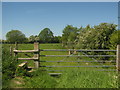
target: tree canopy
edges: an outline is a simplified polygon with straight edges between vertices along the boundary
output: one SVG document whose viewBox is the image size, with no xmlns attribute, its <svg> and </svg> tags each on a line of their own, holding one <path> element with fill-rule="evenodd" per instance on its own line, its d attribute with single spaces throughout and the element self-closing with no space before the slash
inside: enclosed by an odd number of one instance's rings
<svg viewBox="0 0 120 90">
<path fill-rule="evenodd" d="M 47 43 L 52 43 L 53 39 L 54 39 L 53 32 L 48 28 L 44 28 L 39 34 L 38 36 L 40 41 L 40 42 Z"/>
<path fill-rule="evenodd" d="M 13 30 L 9 31 L 6 35 L 7 42 L 26 42 L 27 40 L 28 39 L 24 36 L 26 35 L 21 32 L 22 31 L 16 30 Z"/>
</svg>

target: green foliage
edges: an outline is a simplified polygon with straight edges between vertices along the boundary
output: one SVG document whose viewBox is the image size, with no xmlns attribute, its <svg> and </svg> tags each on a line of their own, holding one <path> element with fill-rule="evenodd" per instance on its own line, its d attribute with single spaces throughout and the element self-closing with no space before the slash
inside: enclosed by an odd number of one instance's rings
<svg viewBox="0 0 120 90">
<path fill-rule="evenodd" d="M 35 36 L 31 35 L 28 39 L 29 42 L 32 43 L 37 41 L 38 42 L 39 41 L 39 37 L 37 36 Z"/>
<path fill-rule="evenodd" d="M 77 37 L 78 33 L 78 29 L 77 28 L 72 26 L 73 25 L 68 25 L 64 28 L 62 36 L 62 40 L 63 46 L 67 46 L 69 48 L 74 48 L 74 46 L 73 46 L 75 42 L 75 40 Z"/>
<path fill-rule="evenodd" d="M 54 38 L 53 33 L 49 28 L 44 28 L 39 34 L 38 36 L 40 40 L 40 42 L 47 43 L 51 43 L 53 38 Z"/>
<path fill-rule="evenodd" d="M 10 31 L 6 34 L 6 38 L 8 42 L 13 42 L 11 43 L 18 42 L 26 42 L 27 40 L 27 39 L 23 33 L 21 31 L 17 30 L 12 30 Z"/>
<path fill-rule="evenodd" d="M 9 84 L 9 82 L 14 76 L 17 64 L 16 59 L 11 56 L 9 50 L 9 48 L 3 47 L 2 50 L 2 82 L 3 88 L 7 88 Z"/>
<path fill-rule="evenodd" d="M 111 35 L 116 29 L 116 25 L 114 24 L 104 23 L 102 23 L 96 26 L 94 26 L 94 28 L 89 27 L 91 26 L 86 26 L 86 28 L 83 28 L 79 35 L 78 34 L 79 39 L 76 41 L 78 41 L 77 44 L 77 48 L 90 49 L 109 49 L 110 41 L 109 40 L 111 36 Z"/>
<path fill-rule="evenodd" d="M 120 30 L 113 32 L 111 36 L 109 42 L 110 40 L 110 49 L 116 49 L 118 47 L 116 47 L 120 42 L 120 40 L 118 39 L 120 31 Z"/>
<path fill-rule="evenodd" d="M 63 37 L 59 36 L 54 36 L 54 40 L 51 42 L 57 43 L 61 43 L 61 38 Z"/>
</svg>

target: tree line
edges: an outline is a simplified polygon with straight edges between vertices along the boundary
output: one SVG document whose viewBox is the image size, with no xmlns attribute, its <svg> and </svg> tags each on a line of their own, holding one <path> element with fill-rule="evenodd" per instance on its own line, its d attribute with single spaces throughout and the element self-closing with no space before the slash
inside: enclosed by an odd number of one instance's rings
<svg viewBox="0 0 120 90">
<path fill-rule="evenodd" d="M 120 41 L 118 40 L 120 32 L 118 29 L 117 31 L 117 26 L 116 24 L 106 23 L 101 23 L 98 25 L 96 25 L 92 27 L 89 25 L 85 26 L 87 27 L 82 27 L 78 28 L 71 25 L 67 25 L 63 30 L 62 32 L 63 32 L 62 36 L 54 36 L 52 31 L 48 28 L 44 28 L 38 35 L 31 35 L 31 36 L 27 38 L 20 30 L 13 30 L 9 31 L 6 35 L 6 41 L 2 41 L 5 42 L 11 43 L 20 42 L 18 43 L 26 42 L 31 43 L 35 42 L 46 43 L 62 43 L 63 47 L 69 48 L 72 49 L 76 48 L 77 49 L 108 49 L 115 49 L 117 44 L 120 44 Z"/>
<path fill-rule="evenodd" d="M 120 44 L 119 38 L 120 32 L 117 28 L 117 25 L 116 24 L 106 23 L 101 23 L 98 25 L 96 25 L 92 27 L 89 25 L 88 25 L 85 27 L 81 27 L 79 28 L 71 26 L 73 25 L 68 25 L 64 28 L 62 36 L 62 43 L 64 47 L 70 48 L 75 49 L 73 48 L 80 49 L 116 49 L 117 44 Z"/>
<path fill-rule="evenodd" d="M 31 43 L 35 42 L 46 43 L 60 43 L 61 41 L 61 36 L 54 36 L 52 31 L 48 28 L 45 28 L 42 30 L 41 31 L 38 35 L 31 35 L 31 36 L 27 38 L 24 33 L 23 33 L 19 30 L 12 30 L 8 32 L 7 32 L 6 36 L 6 40 L 1 40 L 1 42 L 5 43 L 3 42 L 8 43 L 16 43 L 14 42 L 23 43 Z"/>
</svg>

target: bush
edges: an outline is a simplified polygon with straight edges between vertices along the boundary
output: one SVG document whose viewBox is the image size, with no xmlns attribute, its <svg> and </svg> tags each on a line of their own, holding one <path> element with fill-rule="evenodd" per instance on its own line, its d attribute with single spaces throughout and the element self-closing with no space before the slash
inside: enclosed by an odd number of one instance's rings
<svg viewBox="0 0 120 90">
<path fill-rule="evenodd" d="M 9 87 L 9 81 L 14 77 L 17 64 L 17 62 L 15 58 L 11 56 L 8 48 L 5 48 L 3 45 L 2 50 L 2 82 L 3 88 L 5 88 Z"/>
</svg>

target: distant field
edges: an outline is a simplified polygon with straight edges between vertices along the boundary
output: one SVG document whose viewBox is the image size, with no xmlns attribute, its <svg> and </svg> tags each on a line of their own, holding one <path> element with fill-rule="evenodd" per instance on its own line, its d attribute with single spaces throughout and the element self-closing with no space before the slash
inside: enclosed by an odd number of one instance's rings
<svg viewBox="0 0 120 90">
<path fill-rule="evenodd" d="M 105 70 L 113 69 L 115 68 L 109 68 L 97 67 L 99 68 L 93 67 L 40 67 L 38 71 L 36 71 L 36 75 L 35 76 L 31 78 L 32 77 L 27 77 L 27 76 L 23 78 L 24 83 L 20 85 L 18 85 L 14 83 L 15 84 L 10 86 L 13 87 L 25 87 L 34 88 L 32 87 L 41 88 L 116 88 L 118 87 L 117 78 L 117 73 L 114 71 L 96 71 L 98 70 L 107 69 Z M 40 62 L 40 65 L 43 66 L 84 66 L 101 65 L 101 64 L 96 62 L 92 63 L 86 62 L 65 62 Z M 40 57 L 40 61 L 86 61 L 84 60 L 90 61 L 94 61 L 90 58 L 86 57 L 49 57 Z M 64 49 L 61 44 L 41 44 L 39 45 L 40 49 Z M 63 52 L 59 51 L 41 51 L 40 54 L 43 55 L 68 55 L 68 52 L 64 51 Z M 33 48 L 33 44 L 19 44 L 18 49 L 23 50 L 32 50 Z M 52 77 L 47 74 L 51 72 L 60 73 L 62 73 L 63 74 L 59 77 Z M 27 53 L 28 54 L 27 56 L 23 54 L 19 54 L 18 56 L 20 57 L 24 57 L 33 56 L 33 54 Z M 29 66 L 30 66 L 34 67 L 34 63 L 33 61 L 29 61 Z M 64 70 L 62 71 L 40 71 L 42 70 Z M 104 65 L 113 65 L 115 64 L 108 63 L 104 63 Z M 5 45 L 6 48 L 10 48 L 8 47 L 12 45 L 6 44 L 8 45 Z M 83 54 L 82 52 L 78 52 L 79 55 Z M 18 62 L 20 63 L 24 61 L 25 60 L 22 60 Z M 14 46 L 13 44 L 12 46 Z"/>
</svg>

